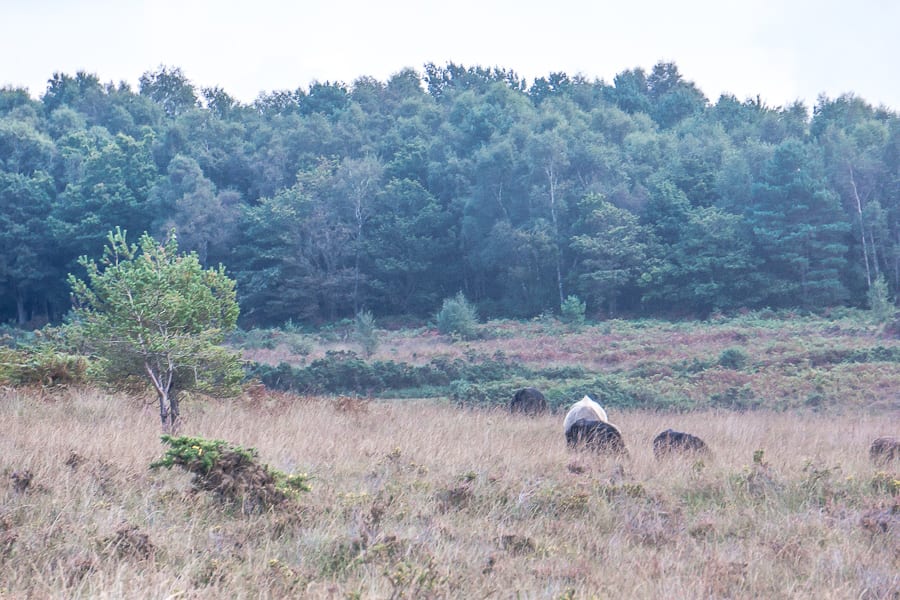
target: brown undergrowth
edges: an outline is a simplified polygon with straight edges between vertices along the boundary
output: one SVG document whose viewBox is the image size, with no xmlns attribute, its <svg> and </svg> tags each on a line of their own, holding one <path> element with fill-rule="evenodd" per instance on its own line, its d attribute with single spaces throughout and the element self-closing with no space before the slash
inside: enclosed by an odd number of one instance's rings
<svg viewBox="0 0 900 600">
<path fill-rule="evenodd" d="M 896 598 L 900 587 L 900 476 L 897 463 L 873 466 L 867 456 L 870 440 L 893 432 L 897 415 L 836 418 L 810 412 L 700 412 L 677 415 L 606 408 L 623 433 L 630 456 L 616 459 L 567 450 L 558 415 L 512 416 L 501 410 L 461 410 L 437 401 L 358 402 L 337 398 L 269 398 L 257 389 L 255 398 L 218 402 L 198 398 L 184 405 L 183 433 L 257 449 L 260 460 L 286 473 L 308 472 L 312 489 L 290 504 L 247 514 L 194 487 L 188 473 L 147 468 L 164 451 L 152 410 L 131 399 L 88 390 L 63 391 L 52 400 L 6 388 L 0 400 L 0 597 L 81 598 L 126 597 L 238 598 L 510 598 L 708 598 Z M 712 456 L 655 461 L 651 445 L 654 435 L 669 427 L 700 435 L 712 448 Z"/>
<path fill-rule="evenodd" d="M 500 356 L 511 362 L 536 371 L 562 367 L 581 367 L 587 376 L 597 374 L 638 391 L 642 401 L 654 406 L 681 408 L 716 407 L 737 409 L 762 408 L 777 410 L 802 408 L 820 411 L 900 411 L 900 339 L 869 319 L 866 311 L 845 310 L 829 316 L 799 315 L 788 312 L 763 311 L 704 321 L 610 320 L 572 328 L 548 316 L 527 322 L 496 320 L 480 324 L 477 339 L 462 341 L 441 335 L 434 329 L 378 331 L 379 347 L 368 360 L 423 365 L 436 358 L 444 360 Z M 244 358 L 272 365 L 284 362 L 299 368 L 326 357 L 329 352 L 362 352 L 349 336 L 339 338 L 305 333 L 302 354 L 283 344 L 271 349 L 243 347 Z M 563 386 L 561 381 L 549 381 L 546 386 Z"/>
</svg>

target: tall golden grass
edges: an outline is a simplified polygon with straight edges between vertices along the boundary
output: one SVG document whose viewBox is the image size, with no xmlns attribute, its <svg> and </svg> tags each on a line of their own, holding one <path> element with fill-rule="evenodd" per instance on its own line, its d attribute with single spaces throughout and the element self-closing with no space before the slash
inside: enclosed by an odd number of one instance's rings
<svg viewBox="0 0 900 600">
<path fill-rule="evenodd" d="M 313 489 L 292 506 L 250 516 L 191 489 L 187 473 L 147 468 L 164 451 L 153 406 L 140 399 L 75 388 L 51 395 L 7 388 L 0 393 L 0 598 L 844 598 L 897 598 L 900 593 L 900 517 L 897 463 L 880 467 L 869 463 L 868 446 L 875 437 L 896 432 L 897 422 L 883 416 L 837 417 L 790 412 L 702 412 L 677 415 L 606 408 L 626 439 L 629 457 L 614 459 L 566 449 L 561 415 L 513 416 L 502 410 L 467 410 L 433 401 L 376 402 L 263 394 L 225 402 L 199 398 L 186 402 L 181 433 L 219 439 L 257 449 L 261 460 L 282 471 L 310 473 Z M 712 457 L 655 461 L 650 445 L 654 435 L 668 427 L 700 435 L 714 451 Z"/>
</svg>

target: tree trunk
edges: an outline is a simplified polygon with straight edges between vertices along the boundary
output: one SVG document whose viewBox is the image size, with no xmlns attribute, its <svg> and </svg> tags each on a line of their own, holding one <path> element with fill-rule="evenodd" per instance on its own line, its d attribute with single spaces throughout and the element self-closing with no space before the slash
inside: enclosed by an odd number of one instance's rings
<svg viewBox="0 0 900 600">
<path fill-rule="evenodd" d="M 353 305 L 354 315 L 359 315 L 359 292 L 360 270 L 360 259 L 362 243 L 363 227 L 363 219 L 361 201 L 356 205 L 357 230 L 357 234 L 355 246 L 354 276 L 353 297 Z"/>
<path fill-rule="evenodd" d="M 170 433 L 175 434 L 180 426 L 180 402 L 178 390 L 172 388 L 169 393 L 169 400 L 170 408 L 169 412 L 170 424 Z"/>
<path fill-rule="evenodd" d="M 18 291 L 16 294 L 16 301 L 17 315 L 18 325 L 22 326 L 28 321 L 27 312 L 25 308 L 25 302 L 24 295 Z"/>
<path fill-rule="evenodd" d="M 556 267 L 557 285 L 559 297 L 560 308 L 564 301 L 564 292 L 563 288 L 561 263 L 562 257 L 562 247 L 560 243 L 560 235 L 556 209 L 556 194 L 557 176 L 552 161 L 546 170 L 549 186 L 551 215 L 554 231 L 555 241 L 557 248 L 556 262 L 555 267 Z"/>
<path fill-rule="evenodd" d="M 852 165 L 848 165 L 849 169 L 851 187 L 856 201 L 861 232 L 861 240 L 864 260 L 867 278 L 867 286 L 871 289 L 872 280 L 868 252 L 868 248 L 865 233 L 865 224 L 863 218 L 863 213 L 861 205 L 861 200 L 856 185 Z"/>
<path fill-rule="evenodd" d="M 874 235 L 871 227 L 869 231 L 869 236 L 870 242 L 872 249 L 872 262 L 874 269 L 875 278 L 877 279 L 881 274 L 879 263 L 877 248 L 875 242 Z"/>
<path fill-rule="evenodd" d="M 151 363 L 145 363 L 145 371 L 149 376 L 157 392 L 163 433 L 174 434 L 177 426 L 178 413 L 179 415 L 177 392 L 173 387 L 175 371 L 170 359 L 168 366 L 163 374 L 162 369 L 156 370 Z"/>
<path fill-rule="evenodd" d="M 169 389 L 171 390 L 165 390 L 158 394 L 162 432 L 174 435 L 177 431 L 179 412 L 179 403 L 177 390 Z"/>
<path fill-rule="evenodd" d="M 28 313 L 25 309 L 25 299 L 17 295 L 16 298 L 16 316 L 20 325 L 23 325 L 28 322 Z"/>
</svg>

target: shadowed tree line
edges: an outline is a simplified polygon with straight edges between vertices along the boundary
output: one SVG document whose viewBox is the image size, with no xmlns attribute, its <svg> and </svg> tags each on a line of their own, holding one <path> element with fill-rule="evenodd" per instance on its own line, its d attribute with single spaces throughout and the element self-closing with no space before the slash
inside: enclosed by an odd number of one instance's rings
<svg viewBox="0 0 900 600">
<path fill-rule="evenodd" d="M 54 74 L 37 101 L 23 89 L 0 88 L 0 320 L 29 326 L 60 320 L 71 308 L 66 274 L 83 272 L 78 256 L 99 256 L 109 233 L 119 227 L 137 237 L 144 230 L 161 239 L 174 227 L 180 249 L 194 251 L 202 265 L 224 264 L 234 277 L 244 325 L 331 321 L 368 311 L 377 316 L 432 316 L 443 300 L 462 291 L 484 317 L 524 317 L 557 312 L 570 295 L 584 301 L 589 314 L 693 315 L 766 306 L 816 310 L 838 305 L 865 305 L 869 288 L 884 281 L 891 296 L 900 284 L 900 120 L 897 113 L 850 95 L 820 99 L 812 109 L 798 103 L 780 108 L 724 95 L 712 103 L 670 63 L 624 71 L 608 82 L 558 72 L 528 83 L 510 70 L 451 64 L 402 70 L 384 82 L 362 76 L 351 84 L 315 81 L 307 87 L 261 94 L 252 104 L 239 103 L 221 88 L 196 88 L 178 68 L 162 67 L 141 77 L 139 89 L 100 81 L 92 73 Z"/>
</svg>

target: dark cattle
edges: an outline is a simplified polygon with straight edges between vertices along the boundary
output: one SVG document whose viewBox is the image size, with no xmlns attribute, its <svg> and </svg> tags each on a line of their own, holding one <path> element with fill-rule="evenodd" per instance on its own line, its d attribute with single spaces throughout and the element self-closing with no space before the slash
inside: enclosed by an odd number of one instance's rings
<svg viewBox="0 0 900 600">
<path fill-rule="evenodd" d="M 516 392 L 510 404 L 510 408 L 511 412 L 519 412 L 529 414 L 537 414 L 547 411 L 547 402 L 545 397 L 539 390 L 529 387 L 520 390 Z"/>
<path fill-rule="evenodd" d="M 688 454 L 692 453 L 709 454 L 709 448 L 703 440 L 696 436 L 690 434 L 667 429 L 659 434 L 653 441 L 653 448 L 654 456 L 658 459 L 671 454 Z"/>
<path fill-rule="evenodd" d="M 601 453 L 618 454 L 627 454 L 627 450 L 620 432 L 613 425 L 599 420 L 579 419 L 568 428 L 565 433 L 568 446 L 573 447 L 583 444 L 585 448 Z"/>
<path fill-rule="evenodd" d="M 892 437 L 881 437 L 874 440 L 870 448 L 869 454 L 872 461 L 877 464 L 884 464 L 896 459 L 900 459 L 900 439 Z"/>
</svg>

